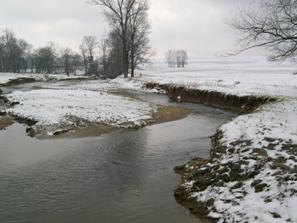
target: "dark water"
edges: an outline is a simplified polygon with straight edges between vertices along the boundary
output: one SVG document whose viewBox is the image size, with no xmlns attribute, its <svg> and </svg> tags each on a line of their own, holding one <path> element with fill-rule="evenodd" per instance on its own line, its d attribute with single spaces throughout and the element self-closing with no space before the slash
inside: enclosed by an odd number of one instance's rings
<svg viewBox="0 0 297 223">
<path fill-rule="evenodd" d="M 15 124 L 6 130 L 0 132 L 0 223 L 190 223 L 199 221 L 190 215 L 189 211 L 178 205 L 173 196 L 174 190 L 179 182 L 179 176 L 174 173 L 173 167 L 182 164 L 195 157 L 207 157 L 210 149 L 210 136 L 214 134 L 217 127 L 233 116 L 224 112 L 203 106 L 189 104 L 184 106 L 191 108 L 194 113 L 183 120 L 147 127 L 138 131 L 122 130 L 95 138 L 73 139 L 39 140 L 27 137 L 25 133 L 25 125 Z M 165 96 L 146 95 L 144 99 L 157 103 L 168 103 Z"/>
</svg>

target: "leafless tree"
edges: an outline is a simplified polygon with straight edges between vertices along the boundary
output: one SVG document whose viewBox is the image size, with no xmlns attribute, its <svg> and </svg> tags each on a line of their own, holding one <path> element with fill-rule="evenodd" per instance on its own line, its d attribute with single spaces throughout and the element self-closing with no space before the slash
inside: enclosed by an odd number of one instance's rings
<svg viewBox="0 0 297 223">
<path fill-rule="evenodd" d="M 168 67 L 176 67 L 181 68 L 185 67 L 186 64 L 187 66 L 188 56 L 188 55 L 186 51 L 184 50 L 169 50 L 166 54 L 166 60 L 168 64 Z"/>
<path fill-rule="evenodd" d="M 176 53 L 172 50 L 168 50 L 166 54 L 166 60 L 168 64 L 168 67 L 172 68 L 173 67 L 174 67 L 176 63 L 175 62 L 175 58 L 176 58 L 174 54 Z"/>
<path fill-rule="evenodd" d="M 67 73 L 67 74 L 75 72 L 75 69 L 80 69 L 82 66 L 82 61 L 80 55 L 76 54 L 69 48 L 64 50 L 60 51 L 58 46 L 54 42 L 49 42 L 46 47 L 41 47 L 37 49 L 33 49 L 33 46 L 26 41 L 22 39 L 18 39 L 13 31 L 8 29 L 0 30 L 0 72 L 8 72 L 19 73 L 23 72 L 25 73 L 29 71 L 33 72 L 42 73 Z"/>
<path fill-rule="evenodd" d="M 177 50 L 176 53 L 177 60 L 176 58 L 177 63 L 177 67 L 179 67 L 180 69 L 180 67 L 184 68 L 187 63 L 188 57 L 187 52 L 184 50 Z"/>
<path fill-rule="evenodd" d="M 18 65 L 18 72 L 23 72 L 27 73 L 27 71 L 29 67 L 30 60 L 32 55 L 32 50 L 33 48 L 31 44 L 30 44 L 26 41 L 22 39 L 18 40 L 18 42 L 20 50 L 19 58 L 20 57 Z"/>
<path fill-rule="evenodd" d="M 240 49 L 231 54 L 238 54 L 244 51 L 254 48 L 263 47 L 269 50 L 271 53 L 270 60 L 281 60 L 296 57 L 297 47 L 297 0 L 259 0 L 254 2 L 247 7 L 243 7 L 240 11 L 240 14 L 233 20 L 232 25 L 235 29 L 240 31 L 244 36 L 240 41 L 241 45 Z"/>
<path fill-rule="evenodd" d="M 62 53 L 61 60 L 62 58 L 62 64 L 64 68 L 64 72 L 69 76 L 70 73 L 74 73 L 74 66 L 75 66 L 73 62 L 74 62 L 74 55 L 75 55 L 73 51 L 69 48 L 65 48 Z"/>
<path fill-rule="evenodd" d="M 106 8 L 105 14 L 108 19 L 111 26 L 113 34 L 117 34 L 121 40 L 122 56 L 122 62 L 124 77 L 127 79 L 130 67 L 131 69 L 132 76 L 134 76 L 134 71 L 137 65 L 145 61 L 145 54 L 147 54 L 149 48 L 148 45 L 148 38 L 147 36 L 149 28 L 149 24 L 147 18 L 148 4 L 148 0 L 90 0 L 93 4 L 102 6 Z"/>
<path fill-rule="evenodd" d="M 131 76 L 134 77 L 136 67 L 139 65 L 147 62 L 150 54 L 150 49 L 148 36 L 150 28 L 150 24 L 148 20 L 148 15 L 149 5 L 148 0 L 138 0 L 134 6 L 131 11 L 131 17 L 129 21 L 128 31 L 129 35 L 130 45 L 130 62 Z"/>
<path fill-rule="evenodd" d="M 105 14 L 109 21 L 111 26 L 115 29 L 117 30 L 122 42 L 122 49 L 123 68 L 124 76 L 128 78 L 129 62 L 129 53 L 128 46 L 129 42 L 128 35 L 128 25 L 131 15 L 131 11 L 135 4 L 136 0 L 92 0 L 93 4 L 102 6 L 106 8 Z"/>
<path fill-rule="evenodd" d="M 122 49 L 122 41 L 119 35 L 117 30 L 112 30 L 109 34 L 108 39 L 107 37 L 107 42 L 109 50 L 109 52 L 107 64 L 108 64 L 107 67 L 106 74 L 105 72 L 106 77 L 113 78 L 123 74 L 123 63 L 122 54 L 123 56 Z"/>
<path fill-rule="evenodd" d="M 108 63 L 109 56 L 110 52 L 110 49 L 108 43 L 108 39 L 106 38 L 102 38 L 99 44 L 99 46 L 101 53 L 101 57 L 100 61 L 101 59 L 100 65 L 101 63 L 101 72 L 104 77 L 106 74 Z"/>
<path fill-rule="evenodd" d="M 94 74 L 96 73 L 94 59 L 95 50 L 98 46 L 98 42 L 96 37 L 94 36 L 84 36 L 81 43 L 80 47 L 84 61 L 86 74 Z"/>
<path fill-rule="evenodd" d="M 45 46 L 47 47 L 42 47 L 36 50 L 35 54 L 34 55 L 34 59 L 35 71 L 38 73 L 53 73 L 55 69 L 56 58 L 56 54 L 55 49 L 50 46 Z"/>
<path fill-rule="evenodd" d="M 0 71 L 3 72 L 17 72 L 26 71 L 28 63 L 30 51 L 32 47 L 24 40 L 17 39 L 16 36 L 13 31 L 11 31 L 7 29 L 5 29 L 0 36 Z"/>
</svg>

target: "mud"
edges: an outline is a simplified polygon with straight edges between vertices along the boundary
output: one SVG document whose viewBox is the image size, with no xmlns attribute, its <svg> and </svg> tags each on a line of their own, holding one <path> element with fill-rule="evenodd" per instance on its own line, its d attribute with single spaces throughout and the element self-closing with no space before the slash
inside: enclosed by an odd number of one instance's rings
<svg viewBox="0 0 297 223">
<path fill-rule="evenodd" d="M 2 84 L 2 86 L 6 86 L 6 87 L 19 85 L 22 84 L 32 83 L 37 82 L 37 80 L 33 78 L 16 78 L 18 79 L 13 79 L 4 84 Z"/>
<path fill-rule="evenodd" d="M 0 130 L 2 130 L 9 126 L 13 124 L 13 120 L 9 117 L 5 116 L 0 116 Z"/>
</svg>

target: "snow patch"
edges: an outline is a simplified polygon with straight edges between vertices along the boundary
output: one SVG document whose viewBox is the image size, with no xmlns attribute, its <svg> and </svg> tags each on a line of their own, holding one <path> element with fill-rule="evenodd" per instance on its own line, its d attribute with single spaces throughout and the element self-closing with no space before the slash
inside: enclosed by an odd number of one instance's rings
<svg viewBox="0 0 297 223">
<path fill-rule="evenodd" d="M 16 91 L 8 95 L 7 96 L 10 101 L 20 103 L 12 108 L 7 109 L 8 113 L 37 121 L 37 125 L 56 125 L 62 123 L 72 123 L 74 118 L 88 122 L 106 124 L 118 127 L 126 127 L 145 124 L 145 120 L 150 119 L 152 114 L 156 109 L 155 105 L 125 97 L 117 96 L 106 93 L 82 90 L 62 90 L 43 89 L 39 90 L 34 90 L 27 92 Z"/>
</svg>

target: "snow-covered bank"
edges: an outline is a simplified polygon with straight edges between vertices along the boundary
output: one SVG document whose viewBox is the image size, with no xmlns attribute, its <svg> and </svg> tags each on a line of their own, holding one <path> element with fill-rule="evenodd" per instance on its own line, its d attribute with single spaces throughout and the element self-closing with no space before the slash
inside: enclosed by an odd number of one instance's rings
<svg viewBox="0 0 297 223">
<path fill-rule="evenodd" d="M 10 101 L 18 104 L 6 110 L 9 114 L 27 119 L 36 121 L 37 123 L 34 127 L 57 126 L 64 126 L 75 125 L 79 122 L 104 124 L 117 127 L 142 126 L 146 120 L 150 119 L 157 108 L 151 104 L 129 98 L 91 91 L 81 90 L 53 90 L 44 89 L 40 90 L 33 90 L 25 92 L 16 91 L 6 96 Z"/>
<path fill-rule="evenodd" d="M 60 80 L 80 79 L 85 79 L 89 77 L 84 76 L 69 76 L 61 74 L 57 75 L 53 74 L 37 74 L 19 73 L 0 73 L 0 85 L 4 85 L 15 80 L 24 78 L 29 79 L 33 79 L 37 81 Z"/>
<path fill-rule="evenodd" d="M 297 194 L 296 187 L 297 189 L 297 124 L 296 120 L 297 108 L 297 100 L 289 100 L 266 105 L 260 108 L 255 113 L 241 116 L 229 123 L 224 125 L 219 129 L 214 141 L 214 147 L 211 158 L 209 162 L 189 163 L 184 170 L 187 174 L 179 190 L 183 190 L 182 196 L 187 196 L 179 199 L 195 199 L 199 204 L 195 207 L 204 208 L 205 215 L 218 222 L 257 222 L 261 223 L 266 222 L 297 222 L 296 208 Z"/>
<path fill-rule="evenodd" d="M 230 95 L 238 98 L 271 97 L 279 99 L 272 103 L 263 105 L 253 113 L 241 116 L 220 128 L 214 139 L 214 146 L 210 161 L 192 162 L 185 167 L 182 187 L 182 199 L 193 202 L 192 210 L 199 212 L 204 207 L 204 216 L 219 222 L 297 222 L 297 209 L 294 205 L 297 200 L 296 190 L 297 174 L 297 131 L 297 122 L 295 118 L 297 114 L 297 76 L 293 75 L 296 66 L 288 65 L 277 66 L 269 63 L 250 61 L 206 61 L 191 64 L 185 69 L 167 69 L 165 64 L 142 71 L 142 75 L 136 78 L 130 79 L 119 78 L 105 82 L 99 81 L 83 81 L 72 85 L 61 83 L 49 86 L 47 90 L 37 90 L 26 92 L 15 92 L 7 96 L 11 101 L 21 103 L 7 110 L 10 114 L 36 120 L 37 126 L 66 125 L 75 125 L 79 122 L 93 122 L 110 124 L 114 126 L 126 127 L 130 125 L 142 125 L 145 120 L 151 118 L 156 107 L 145 102 L 99 92 L 107 92 L 114 89 L 126 89 L 141 90 L 146 83 L 152 83 L 181 86 L 185 89 L 193 89 L 211 92 L 216 92 L 225 97 L 227 101 L 231 99 Z M 212 100 L 215 94 L 209 94 L 207 99 Z M 244 100 L 240 107 L 246 105 Z"/>
<path fill-rule="evenodd" d="M 250 61 L 215 61 L 209 61 L 202 63 L 191 64 L 185 69 L 167 69 L 163 63 L 142 72 L 142 76 L 129 81 L 118 78 L 113 82 L 130 89 L 139 89 L 148 83 L 155 83 L 159 85 L 169 85 L 186 89 L 197 89 L 201 91 L 216 92 L 220 94 L 241 97 L 269 97 L 278 98 L 279 100 L 262 106 L 251 114 L 243 115 L 220 128 L 214 138 L 214 147 L 209 161 L 201 160 L 191 162 L 183 168 L 182 173 L 183 184 L 177 191 L 177 199 L 196 214 L 210 219 L 215 222 L 257 222 L 261 223 L 280 222 L 297 222 L 297 210 L 296 206 L 297 198 L 297 120 L 297 79 L 295 65 L 288 64 L 277 65 L 266 62 Z"/>
</svg>

